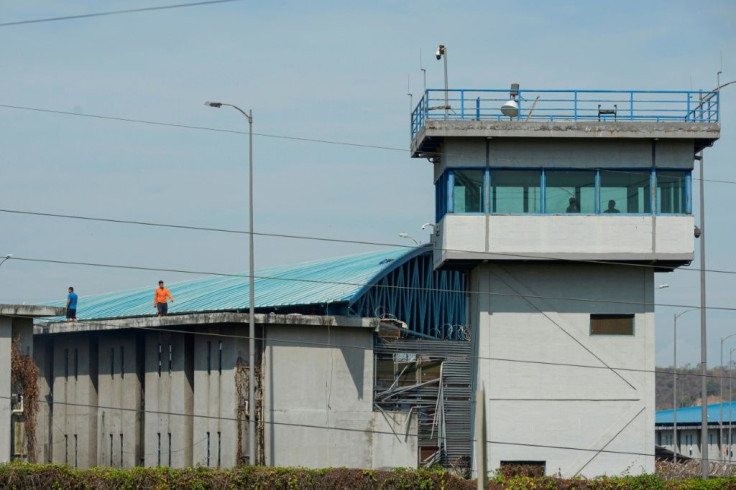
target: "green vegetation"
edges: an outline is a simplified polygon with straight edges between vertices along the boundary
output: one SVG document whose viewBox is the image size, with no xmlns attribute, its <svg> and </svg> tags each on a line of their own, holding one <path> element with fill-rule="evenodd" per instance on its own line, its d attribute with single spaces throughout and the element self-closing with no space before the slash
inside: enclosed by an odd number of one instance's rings
<svg viewBox="0 0 736 490">
<path fill-rule="evenodd" d="M 701 394 L 701 372 L 699 368 L 688 365 L 678 368 L 677 386 L 678 396 L 678 407 L 686 407 L 700 404 Z M 673 367 L 658 367 L 655 380 L 656 398 L 656 410 L 670 409 L 673 407 Z M 720 402 L 721 386 L 721 380 L 723 383 L 723 393 L 724 401 L 728 400 L 729 393 L 728 380 L 728 372 L 718 367 L 707 370 L 707 392 L 709 404 Z M 736 395 L 736 381 L 733 385 L 734 394 Z"/>
<path fill-rule="evenodd" d="M 0 465 L 0 488 L 24 489 L 28 488 L 52 490 L 61 489 L 152 489 L 162 490 L 183 488 L 196 489 L 324 489 L 414 489 L 431 490 L 476 489 L 476 483 L 456 476 L 444 470 L 418 470 L 372 471 L 339 468 L 335 469 L 313 470 L 293 468 L 243 467 L 226 470 L 199 467 L 179 470 L 164 468 L 137 468 L 126 470 L 110 468 L 95 468 L 87 470 L 77 470 L 61 465 L 46 465 L 22 463 Z M 618 490 L 623 489 L 645 490 L 654 489 L 678 490 L 683 489 L 736 489 L 736 478 L 716 478 L 704 481 L 695 478 L 673 479 L 659 473 L 652 475 L 589 479 L 561 479 L 549 476 L 545 477 L 499 475 L 489 481 L 487 489 L 499 489 L 519 490 L 532 488 L 561 490 L 572 489 Z"/>
</svg>

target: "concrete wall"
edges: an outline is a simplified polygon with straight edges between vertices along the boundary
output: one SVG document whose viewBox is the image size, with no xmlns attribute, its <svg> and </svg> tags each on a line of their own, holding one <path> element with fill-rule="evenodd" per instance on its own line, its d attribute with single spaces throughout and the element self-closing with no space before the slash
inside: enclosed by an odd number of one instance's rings
<svg viewBox="0 0 736 490">
<path fill-rule="evenodd" d="M 248 365 L 247 325 L 242 323 L 210 323 L 213 317 L 206 315 L 178 320 L 189 323 L 176 325 L 174 317 L 147 320 L 145 332 L 133 327 L 143 320 L 138 319 L 112 321 L 95 326 L 93 322 L 57 325 L 38 331 L 35 340 L 42 377 L 42 399 L 50 401 L 39 416 L 39 453 L 44 460 L 83 467 L 98 466 L 130 467 L 134 465 L 184 467 L 197 465 L 230 467 L 236 465 L 239 441 L 247 458 L 247 418 L 239 438 L 237 416 L 240 400 L 234 379 L 238 360 Z M 275 324 L 280 317 L 263 315 L 267 342 L 263 364 L 265 448 L 266 463 L 315 467 L 346 466 L 365 468 L 416 466 L 418 456 L 416 415 L 373 411 L 373 330 L 360 319 L 344 319 L 346 327 L 336 327 L 334 317 L 285 316 L 289 324 Z M 155 331 L 155 325 L 165 326 L 167 331 Z"/>
<path fill-rule="evenodd" d="M 640 454 L 650 454 L 654 445 L 654 352 L 653 271 L 648 268 L 587 264 L 487 264 L 476 267 L 471 273 L 471 290 L 488 293 L 471 295 L 470 310 L 478 357 L 476 384 L 486 390 L 486 416 L 488 447 L 488 468 L 494 470 L 503 461 L 545 461 L 548 474 L 596 476 L 601 474 L 650 473 L 654 471 L 654 458 Z M 590 336 L 590 313 L 609 314 L 635 314 L 634 336 Z M 561 298 L 584 298 L 590 301 L 572 301 Z M 646 371 L 618 371 L 611 367 Z"/>
<path fill-rule="evenodd" d="M 373 334 L 371 330 L 348 328 L 302 327 L 298 329 L 286 327 L 269 327 L 266 332 L 264 356 L 264 404 L 266 464 L 277 466 L 302 466 L 316 468 L 332 466 L 342 466 L 359 468 L 386 467 L 415 467 L 418 459 L 416 423 L 405 414 L 391 414 L 389 421 L 380 412 L 373 412 Z"/>
<path fill-rule="evenodd" d="M 649 139 L 627 140 L 561 139 L 497 138 L 487 140 L 483 138 L 445 138 L 442 148 L 442 157 L 440 163 L 435 166 L 435 181 L 448 167 L 545 168 L 621 168 L 649 168 L 653 167 L 692 170 L 694 150 L 692 140 L 669 140 L 653 142 Z"/>
<path fill-rule="evenodd" d="M 99 359 L 98 421 L 99 441 L 97 453 L 97 462 L 101 465 L 128 468 L 138 465 L 142 459 L 140 436 L 142 417 L 139 411 L 142 407 L 142 397 L 141 374 L 138 367 L 143 361 L 142 352 L 138 353 L 138 332 L 126 332 L 126 335 L 106 335 L 100 336 L 98 345 Z"/>
<path fill-rule="evenodd" d="M 162 332 L 149 332 L 146 336 L 145 359 L 145 466 L 166 466 L 176 468 L 181 468 L 193 465 L 193 423 L 194 393 L 193 350 L 194 340 L 192 334 L 185 334 Z"/>
<path fill-rule="evenodd" d="M 439 232 L 434 242 L 435 246 L 434 262 L 436 266 L 447 260 L 469 259 L 518 260 L 524 256 L 545 258 L 550 257 L 577 259 L 622 260 L 657 260 L 692 261 L 694 256 L 694 218 L 690 216 L 656 216 L 566 215 L 515 215 L 511 216 L 459 215 L 448 214 L 440 221 Z"/>
<path fill-rule="evenodd" d="M 51 395 L 53 402 L 53 439 L 51 443 L 51 462 L 62 463 L 82 468 L 98 465 L 97 453 L 98 441 L 97 425 L 98 385 L 98 340 L 97 335 L 72 334 L 58 337 L 53 344 L 53 378 Z M 45 430 L 39 426 L 39 432 Z"/>
<path fill-rule="evenodd" d="M 0 423 L 3 423 L 0 427 L 0 463 L 6 463 L 10 461 L 11 451 L 11 361 L 10 355 L 12 344 L 12 318 L 0 316 Z"/>
<path fill-rule="evenodd" d="M 699 426 L 678 425 L 678 454 L 697 459 L 701 457 L 701 435 Z M 728 450 L 728 425 L 726 421 L 723 427 L 722 434 L 717 425 L 709 424 L 708 433 L 708 454 L 710 460 L 727 462 L 729 458 Z M 655 430 L 656 444 L 673 451 L 673 439 L 672 426 L 658 425 Z M 731 450 L 732 454 L 731 461 L 736 461 L 736 444 L 731 444 Z M 736 434 L 736 430 L 732 430 L 732 439 Z M 722 444 L 718 443 L 723 440 Z"/>
<path fill-rule="evenodd" d="M 243 329 L 224 326 L 210 326 L 207 331 L 210 335 L 197 335 L 194 340 L 194 384 L 195 388 L 193 429 L 194 437 L 193 460 L 196 465 L 231 467 L 237 465 L 237 454 L 239 441 L 244 455 L 247 456 L 247 420 L 243 421 L 243 430 L 239 440 L 238 434 L 237 413 L 239 400 L 235 382 L 235 371 L 238 360 L 247 365 L 249 357 L 247 339 L 233 337 L 243 335 Z"/>
</svg>

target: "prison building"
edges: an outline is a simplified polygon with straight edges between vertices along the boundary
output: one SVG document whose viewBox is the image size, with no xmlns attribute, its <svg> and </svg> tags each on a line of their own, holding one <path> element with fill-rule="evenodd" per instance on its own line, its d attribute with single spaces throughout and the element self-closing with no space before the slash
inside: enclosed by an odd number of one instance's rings
<svg viewBox="0 0 736 490">
<path fill-rule="evenodd" d="M 672 460 L 676 456 L 678 460 L 700 459 L 702 455 L 702 406 L 688 406 L 678 408 L 675 414 L 673 409 L 660 410 L 656 412 L 655 425 L 655 438 L 656 446 L 662 457 Z M 725 402 L 707 405 L 707 432 L 708 460 L 732 463 L 736 460 L 734 456 L 736 451 L 736 402 Z"/>
<path fill-rule="evenodd" d="M 423 464 L 470 465 L 471 340 L 466 329 L 466 275 L 457 271 L 435 271 L 432 265 L 432 249 L 428 247 L 391 249 L 258 271 L 255 281 L 256 365 L 256 407 L 248 407 L 248 275 L 211 276 L 168 285 L 175 299 L 166 317 L 152 316 L 153 285 L 141 289 L 80 297 L 76 324 L 56 318 L 36 323 L 32 351 L 42 375 L 42 397 L 36 436 L 37 459 L 77 467 L 106 466 L 229 467 L 250 462 L 278 466 L 382 468 L 415 467 Z M 257 455 L 248 454 L 248 421 L 255 416 Z"/>
<path fill-rule="evenodd" d="M 549 474 L 592 475 L 654 472 L 654 276 L 657 271 L 669 271 L 693 261 L 695 224 L 692 212 L 692 175 L 695 159 L 719 138 L 718 93 L 581 90 L 525 90 L 514 84 L 510 90 L 427 90 L 411 116 L 411 156 L 428 160 L 433 165 L 435 191 L 434 268 L 469 274 L 469 321 L 475 352 L 474 389 L 484 390 L 488 470 L 510 463 L 534 464 Z"/>
<path fill-rule="evenodd" d="M 25 433 L 24 407 L 22 374 L 13 372 L 13 358 L 32 357 L 33 339 L 33 318 L 52 317 L 64 314 L 63 308 L 34 305 L 0 304 L 0 423 L 2 427 L 0 431 L 0 464 L 17 459 L 25 459 L 27 455 L 27 447 Z M 19 379 L 13 382 L 13 374 Z"/>
</svg>

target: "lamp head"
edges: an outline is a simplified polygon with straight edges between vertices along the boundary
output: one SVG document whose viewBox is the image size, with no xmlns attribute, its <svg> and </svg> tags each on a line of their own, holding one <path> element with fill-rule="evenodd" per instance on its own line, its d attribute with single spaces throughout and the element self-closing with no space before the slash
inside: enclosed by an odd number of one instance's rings
<svg viewBox="0 0 736 490">
<path fill-rule="evenodd" d="M 511 118 L 518 117 L 519 113 L 519 107 L 517 102 L 513 98 L 502 105 L 501 110 L 502 114 Z"/>
<path fill-rule="evenodd" d="M 13 254 L 6 254 L 5 257 L 5 259 L 9 259 L 13 257 Z"/>
<path fill-rule="evenodd" d="M 205 105 L 210 107 L 219 108 L 222 106 L 222 103 L 217 102 L 213 102 L 207 101 L 206 103 L 205 101 Z"/>
</svg>

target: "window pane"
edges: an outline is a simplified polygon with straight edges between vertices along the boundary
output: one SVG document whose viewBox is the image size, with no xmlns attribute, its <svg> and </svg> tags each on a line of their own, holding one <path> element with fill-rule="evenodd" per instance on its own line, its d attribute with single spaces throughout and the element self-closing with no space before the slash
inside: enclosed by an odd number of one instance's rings
<svg viewBox="0 0 736 490">
<path fill-rule="evenodd" d="M 634 315 L 603 315 L 591 314 L 591 335 L 634 335 Z"/>
<path fill-rule="evenodd" d="M 483 170 L 454 170 L 455 179 L 453 193 L 454 213 L 476 213 L 483 212 L 482 204 L 483 186 Z"/>
<path fill-rule="evenodd" d="M 657 209 L 659 213 L 670 213 L 685 214 L 687 211 L 686 181 L 688 177 L 688 172 L 676 171 L 657 171 L 657 200 L 658 204 Z"/>
<path fill-rule="evenodd" d="M 600 196 L 600 208 L 602 213 L 625 213 L 642 214 L 651 212 L 650 199 L 650 171 L 622 171 L 600 170 L 601 185 Z"/>
<path fill-rule="evenodd" d="M 440 176 L 435 185 L 435 194 L 436 222 L 439 222 L 444 215 L 446 214 L 447 210 L 447 172 L 446 172 Z"/>
<path fill-rule="evenodd" d="M 492 212 L 497 213 L 537 213 L 541 211 L 540 201 L 541 195 L 540 189 L 541 171 L 524 171 L 498 170 L 491 172 L 492 198 Z"/>
<path fill-rule="evenodd" d="M 546 213 L 595 213 L 595 172 L 589 171 L 546 171 Z"/>
</svg>

